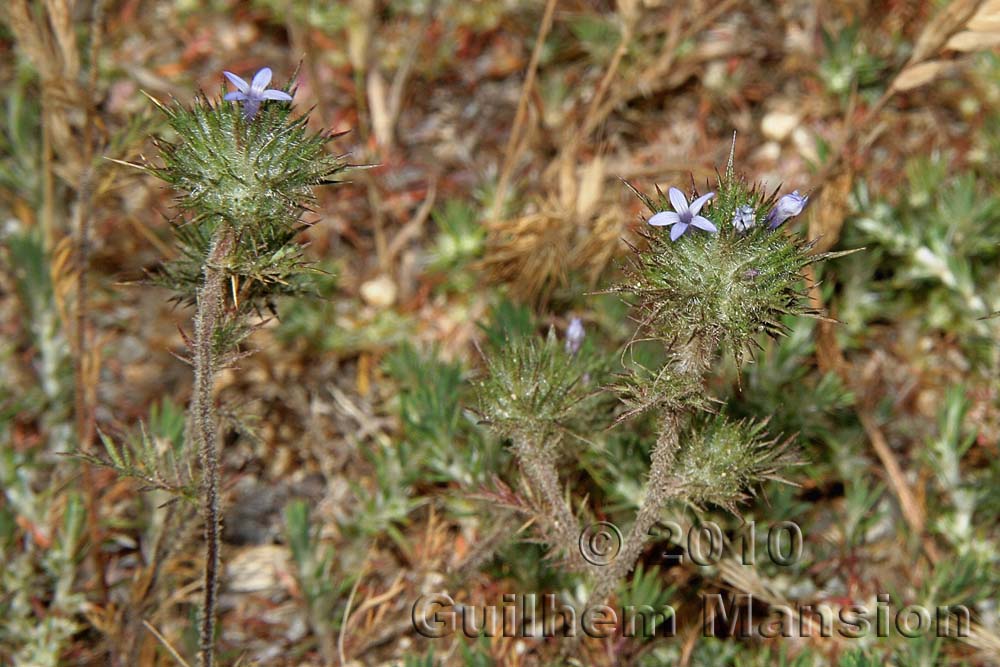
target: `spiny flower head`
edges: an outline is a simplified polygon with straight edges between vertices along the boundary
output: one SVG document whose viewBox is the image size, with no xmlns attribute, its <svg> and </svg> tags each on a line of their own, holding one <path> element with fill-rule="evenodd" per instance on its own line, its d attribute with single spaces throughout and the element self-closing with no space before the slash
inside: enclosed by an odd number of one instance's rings
<svg viewBox="0 0 1000 667">
<path fill-rule="evenodd" d="M 812 253 L 812 244 L 796 235 L 776 234 L 768 227 L 773 220 L 784 220 L 802 210 L 806 198 L 794 193 L 779 200 L 735 173 L 732 159 L 710 194 L 698 197 L 689 205 L 681 192 L 672 187 L 668 197 L 657 189 L 658 199 L 646 195 L 628 185 L 654 215 L 647 221 L 653 226 L 673 225 L 670 238 L 646 228 L 642 235 L 648 243 L 635 247 L 632 263 L 626 267 L 626 281 L 611 290 L 634 297 L 627 299 L 638 307 L 645 336 L 661 339 L 669 346 L 696 339 L 708 341 L 711 348 L 723 344 L 734 353 L 737 363 L 759 346 L 759 333 L 778 335 L 786 331 L 785 316 L 814 314 L 804 293 L 803 270 L 807 265 L 833 255 Z M 682 242 L 673 242 L 692 225 L 706 228 L 696 222 L 702 206 L 711 198 L 711 218 L 733 222 L 716 228 L 709 220 L 715 233 L 690 235 Z M 772 213 L 768 225 L 761 224 Z M 663 210 L 672 204 L 674 212 Z"/>
<path fill-rule="evenodd" d="M 715 225 L 707 218 L 699 214 L 703 206 L 714 196 L 715 192 L 710 192 L 695 199 L 689 204 L 686 198 L 680 190 L 671 186 L 667 192 L 674 211 L 661 211 L 653 215 L 647 223 L 653 226 L 671 226 L 670 235 L 671 241 L 675 241 L 687 231 L 692 226 L 714 234 L 718 231 Z"/>
<path fill-rule="evenodd" d="M 343 157 L 329 152 L 329 144 L 337 135 L 310 131 L 305 116 L 295 116 L 292 104 L 278 104 L 261 107 L 251 123 L 235 106 L 200 96 L 190 105 L 155 103 L 164 114 L 175 138 L 155 140 L 161 165 L 146 165 L 145 170 L 164 181 L 176 194 L 176 205 L 180 212 L 173 224 L 181 252 L 178 258 L 166 263 L 156 282 L 175 290 L 180 300 L 191 301 L 202 279 L 202 266 L 214 230 L 222 223 L 235 229 L 237 242 L 228 267 L 240 307 L 255 307 L 264 303 L 274 294 L 301 291 L 297 279 L 306 265 L 295 237 L 303 226 L 301 215 L 313 204 L 316 187 L 337 182 L 336 176 L 348 166 Z"/>
<path fill-rule="evenodd" d="M 250 84 L 240 77 L 228 71 L 222 72 L 227 78 L 238 90 L 225 94 L 224 101 L 242 101 L 244 115 L 247 120 L 252 120 L 256 115 L 263 100 L 292 101 L 292 96 L 286 92 L 279 90 L 267 88 L 272 78 L 272 70 L 265 66 L 255 74 Z"/>
<path fill-rule="evenodd" d="M 769 436 L 766 431 L 767 421 L 734 420 L 724 416 L 703 413 L 689 425 L 689 430 L 681 440 L 683 444 L 674 465 L 674 474 L 683 481 L 683 493 L 685 500 L 697 507 L 715 504 L 735 513 L 737 503 L 746 499 L 748 494 L 754 494 L 753 485 L 768 479 L 782 481 L 778 470 L 795 462 L 795 455 L 790 446 L 792 440 L 782 440 Z"/>
<path fill-rule="evenodd" d="M 596 409 L 603 399 L 586 381 L 591 374 L 602 375 L 604 363 L 596 357 L 571 351 L 568 345 L 559 345 L 554 328 L 544 338 L 531 334 L 513 334 L 498 346 L 490 346 L 484 350 L 487 374 L 479 386 L 480 412 L 486 424 L 503 436 L 528 435 L 557 442 L 563 432 L 585 433 L 593 427 L 593 421 L 599 417 L 600 411 Z"/>
<path fill-rule="evenodd" d="M 159 105 L 178 138 L 170 142 L 156 140 L 164 166 L 151 169 L 153 173 L 168 183 L 178 194 L 178 206 L 202 217 L 220 217 L 238 228 L 253 232 L 275 226 L 287 229 L 296 225 L 302 212 L 312 203 L 315 187 L 332 182 L 334 175 L 346 167 L 343 158 L 329 153 L 326 148 L 335 135 L 309 131 L 306 116 L 293 117 L 291 105 L 278 105 L 260 110 L 254 122 L 245 122 L 236 108 L 199 96 L 192 105 Z"/>
</svg>

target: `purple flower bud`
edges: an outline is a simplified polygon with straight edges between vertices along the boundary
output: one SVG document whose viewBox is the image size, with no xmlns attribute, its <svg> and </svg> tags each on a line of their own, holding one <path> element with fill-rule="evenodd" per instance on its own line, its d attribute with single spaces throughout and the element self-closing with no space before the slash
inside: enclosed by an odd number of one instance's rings
<svg viewBox="0 0 1000 667">
<path fill-rule="evenodd" d="M 580 318 L 573 317 L 566 331 L 565 346 L 566 351 L 570 354 L 576 354 L 579 350 L 585 337 L 584 327 Z"/>
<path fill-rule="evenodd" d="M 266 88 L 272 79 L 272 72 L 270 68 L 264 67 L 255 74 L 250 84 L 240 77 L 228 71 L 223 72 L 227 78 L 238 90 L 226 94 L 223 99 L 227 101 L 242 101 L 244 115 L 247 120 L 253 119 L 258 112 L 261 102 L 265 100 L 291 101 L 292 97 L 287 92 Z"/>
<path fill-rule="evenodd" d="M 755 225 L 755 210 L 750 205 L 743 205 L 736 210 L 734 214 L 732 223 L 737 232 L 742 234 L 746 232 Z"/>
<path fill-rule="evenodd" d="M 689 204 L 686 198 L 679 189 L 672 187 L 667 192 L 674 211 L 662 211 L 655 214 L 648 220 L 648 224 L 655 226 L 672 226 L 670 233 L 670 241 L 675 241 L 686 232 L 690 226 L 712 233 L 718 232 L 716 226 L 708 219 L 698 214 L 703 206 L 714 196 L 714 192 L 710 192 L 697 198 Z"/>
<path fill-rule="evenodd" d="M 801 195 L 796 190 L 789 194 L 785 195 L 780 198 L 774 208 L 767 216 L 768 229 L 774 230 L 787 220 L 800 214 L 808 203 L 809 197 Z"/>
</svg>

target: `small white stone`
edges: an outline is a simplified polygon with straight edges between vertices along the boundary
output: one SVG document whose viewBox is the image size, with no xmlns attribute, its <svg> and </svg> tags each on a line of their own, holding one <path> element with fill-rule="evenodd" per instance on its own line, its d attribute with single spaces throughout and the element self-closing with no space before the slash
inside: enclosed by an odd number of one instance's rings
<svg viewBox="0 0 1000 667">
<path fill-rule="evenodd" d="M 781 158 L 781 148 L 780 144 L 774 141 L 768 141 L 761 145 L 754 153 L 753 158 L 758 161 L 775 163 Z M 781 181 L 780 176 L 776 176 L 775 180 Z"/>
<path fill-rule="evenodd" d="M 718 92 L 723 92 L 729 82 L 729 77 L 726 63 L 721 59 L 710 62 L 703 75 L 702 80 L 706 88 Z"/>
<path fill-rule="evenodd" d="M 280 588 L 282 585 L 283 573 L 290 572 L 290 553 L 286 547 L 275 545 L 260 545 L 239 550 L 232 554 L 226 567 L 227 590 L 236 593 L 245 593 L 260 592 Z"/>
<path fill-rule="evenodd" d="M 397 296 L 397 287 L 391 278 L 385 275 L 381 275 L 362 284 L 360 290 L 361 297 L 367 304 L 377 308 L 387 308 L 391 306 L 395 303 Z"/>
<path fill-rule="evenodd" d="M 799 115 L 791 112 L 783 111 L 772 111 L 764 116 L 761 122 L 761 130 L 765 137 L 771 140 L 780 142 L 786 139 L 799 124 L 800 119 Z"/>
</svg>

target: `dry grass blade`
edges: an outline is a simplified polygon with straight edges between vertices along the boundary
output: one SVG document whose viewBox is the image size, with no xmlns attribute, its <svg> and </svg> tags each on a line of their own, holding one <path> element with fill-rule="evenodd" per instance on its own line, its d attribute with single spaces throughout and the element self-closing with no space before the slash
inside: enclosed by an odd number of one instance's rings
<svg viewBox="0 0 1000 667">
<path fill-rule="evenodd" d="M 538 67 L 545 41 L 552 26 L 557 0 L 547 0 L 538 34 L 528 67 L 505 152 L 497 188 L 489 218 L 492 222 L 498 220 L 502 209 L 514 165 L 517 158 L 523 125 L 526 121 L 528 101 L 533 90 Z"/>
<path fill-rule="evenodd" d="M 890 447 L 881 429 L 876 422 L 873 415 L 864 409 L 858 409 L 858 416 L 875 451 L 886 470 L 893 493 L 897 496 L 903 516 L 915 534 L 922 535 L 926 521 L 926 515 L 924 509 L 910 488 L 902 468 Z"/>
<path fill-rule="evenodd" d="M 513 293 L 520 299 L 535 303 L 545 303 L 555 289 L 566 284 L 568 276 L 572 226 L 565 217 L 555 212 L 541 212 L 510 221 L 502 221 L 492 226 L 487 237 L 486 256 L 482 263 L 492 281 L 510 284 Z"/>
<path fill-rule="evenodd" d="M 631 0 L 619 3 L 619 15 L 621 16 L 622 30 L 621 38 L 608 66 L 594 94 L 581 125 L 583 131 L 576 135 L 582 140 L 588 136 L 595 129 L 599 122 L 601 105 L 617 73 L 621 63 L 633 40 L 635 27 L 641 16 L 641 9 L 638 3 Z"/>
<path fill-rule="evenodd" d="M 1000 45 L 1000 31 L 986 32 L 980 32 L 969 30 L 958 33 L 951 38 L 946 45 L 948 49 L 964 52 L 973 52 L 995 48 Z"/>
<path fill-rule="evenodd" d="M 158 630 L 147 621 L 143 620 L 142 622 L 144 627 L 155 637 L 174 659 L 177 663 L 183 667 L 191 667 L 181 656 L 173 646 Z"/>
<path fill-rule="evenodd" d="M 344 643 L 349 619 L 354 598 L 356 594 L 364 573 L 365 566 L 363 565 L 352 587 L 347 600 L 341 624 L 341 628 L 338 636 L 337 647 L 338 655 L 341 665 L 348 665 L 344 648 Z"/>
<path fill-rule="evenodd" d="M 45 0 L 44 4 L 47 11 L 54 38 L 58 46 L 58 52 L 61 57 L 63 71 L 65 77 L 72 80 L 77 77 L 80 71 L 80 60 L 77 48 L 75 28 L 72 19 L 72 8 L 66 0 Z"/>
<path fill-rule="evenodd" d="M 918 63 L 907 67 L 893 80 L 892 90 L 896 92 L 903 92 L 917 88 L 933 81 L 952 67 L 951 62 L 938 60 Z"/>
<path fill-rule="evenodd" d="M 907 67 L 920 63 L 937 53 L 947 42 L 949 38 L 964 27 L 979 9 L 984 0 L 954 0 L 939 12 L 923 30 L 915 45 L 908 63 Z"/>
<path fill-rule="evenodd" d="M 624 81 L 611 94 L 609 99 L 593 114 L 587 114 L 591 118 L 589 127 L 597 127 L 617 108 L 626 102 L 638 96 L 647 96 L 666 88 L 670 84 L 668 75 L 676 62 L 678 47 L 684 40 L 694 36 L 736 5 L 741 0 L 723 0 L 698 17 L 682 30 L 679 10 L 673 12 L 668 22 L 667 37 L 660 57 L 650 66 L 643 69 L 638 76 L 629 81 Z"/>
<path fill-rule="evenodd" d="M 610 208 L 599 213 L 581 240 L 573 249 L 570 263 L 572 267 L 584 271 L 589 288 L 597 287 L 601 277 L 621 250 L 623 245 L 621 241 L 627 231 L 627 221 L 621 210 Z"/>
<path fill-rule="evenodd" d="M 4 17 L 8 26 L 14 34 L 18 47 L 23 50 L 39 69 L 40 75 L 51 77 L 54 64 L 51 60 L 47 42 L 43 32 L 35 23 L 31 16 L 31 10 L 27 0 L 9 0 Z"/>
</svg>

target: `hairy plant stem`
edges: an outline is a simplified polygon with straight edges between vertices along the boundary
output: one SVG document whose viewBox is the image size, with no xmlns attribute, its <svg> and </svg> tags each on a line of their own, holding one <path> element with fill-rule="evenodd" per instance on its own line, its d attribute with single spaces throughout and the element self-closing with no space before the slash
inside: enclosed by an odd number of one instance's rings
<svg viewBox="0 0 1000 667">
<path fill-rule="evenodd" d="M 682 410 L 671 407 L 665 407 L 660 419 L 659 433 L 651 455 L 650 472 L 645 495 L 634 522 L 623 541 L 621 550 L 610 564 L 598 571 L 595 587 L 586 608 L 604 604 L 622 579 L 633 569 L 649 539 L 651 529 L 655 526 L 668 502 L 680 492 L 682 482 L 670 472 L 680 445 L 679 438 Z M 702 378 L 709 367 L 713 353 L 718 342 L 714 336 L 696 336 L 672 352 L 674 369 L 678 372 L 697 378 Z"/>
<path fill-rule="evenodd" d="M 586 608 L 605 603 L 619 582 L 633 569 L 647 542 L 651 530 L 659 519 L 662 511 L 677 489 L 677 481 L 670 472 L 678 446 L 678 415 L 668 411 L 662 419 L 659 436 L 652 452 L 650 474 L 644 499 L 633 524 L 623 541 L 620 552 L 610 564 L 599 571 L 594 590 Z"/>
<path fill-rule="evenodd" d="M 522 437 L 515 440 L 515 452 L 521 468 L 532 488 L 540 492 L 550 514 L 547 521 L 555 546 L 563 551 L 570 570 L 582 570 L 589 569 L 582 556 L 579 546 L 581 528 L 578 520 L 568 502 L 561 492 L 560 482 L 552 453 L 535 439 L 530 437 Z"/>
<path fill-rule="evenodd" d="M 200 632 L 200 666 L 214 667 L 214 653 L 215 618 L 218 588 L 219 548 L 221 525 L 219 493 L 219 458 L 218 427 L 215 413 L 213 391 L 216 367 L 215 334 L 222 312 L 226 278 L 224 265 L 234 245 L 234 231 L 228 223 L 221 221 L 214 235 L 204 267 L 204 281 L 198 293 L 195 320 L 195 335 L 193 355 L 194 383 L 189 414 L 194 423 L 192 431 L 198 444 L 202 470 L 203 516 L 206 554 L 205 559 L 203 605 Z"/>
</svg>

